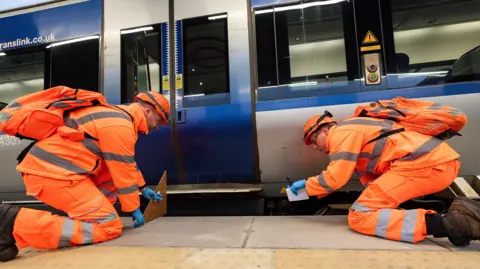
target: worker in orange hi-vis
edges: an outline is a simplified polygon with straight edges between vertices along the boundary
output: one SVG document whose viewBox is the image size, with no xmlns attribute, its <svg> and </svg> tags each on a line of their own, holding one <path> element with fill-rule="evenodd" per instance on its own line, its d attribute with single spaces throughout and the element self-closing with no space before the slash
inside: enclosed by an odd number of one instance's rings
<svg viewBox="0 0 480 269">
<path fill-rule="evenodd" d="M 349 227 L 359 233 L 394 240 L 413 243 L 421 242 L 428 234 L 437 237 L 447 237 L 455 246 L 468 246 L 471 240 L 480 240 L 480 203 L 465 197 L 456 197 L 446 214 L 438 214 L 434 210 L 417 209 L 411 210 L 395 209 L 402 203 L 414 198 L 438 192 L 448 187 L 454 180 L 459 172 L 460 165 L 459 154 L 441 139 L 404 128 L 400 123 L 373 115 L 376 104 L 372 104 L 370 117 L 361 117 L 353 116 L 337 123 L 329 112 L 309 118 L 304 126 L 303 142 L 324 153 L 329 154 L 330 162 L 327 168 L 318 175 L 299 180 L 288 186 L 295 195 L 299 189 L 305 189 L 309 196 L 324 197 L 345 185 L 355 171 L 366 188 L 350 208 L 348 216 Z M 436 105 L 437 110 L 431 109 L 432 113 L 448 112 L 450 117 L 455 117 L 457 110 L 439 110 Z M 391 110 L 377 108 L 376 112 L 394 115 Z M 396 103 L 390 103 L 393 109 Z M 400 113 L 408 109 L 399 109 Z"/>
<path fill-rule="evenodd" d="M 63 138 L 59 133 L 35 143 L 26 153 L 16 169 L 22 173 L 27 193 L 46 204 L 67 213 L 68 217 L 50 214 L 50 212 L 18 207 L 6 204 L 0 205 L 0 261 L 8 261 L 18 256 L 18 250 L 29 246 L 40 249 L 56 249 L 70 246 L 90 244 L 106 241 L 118 237 L 122 231 L 122 223 L 113 205 L 118 198 L 123 212 L 132 212 L 135 228 L 144 224 L 143 214 L 140 210 L 139 191 L 146 199 L 158 201 L 162 200 L 162 196 L 145 187 L 146 183 L 134 160 L 135 146 L 139 133 L 145 135 L 163 125 L 168 125 L 170 109 L 168 102 L 161 94 L 150 91 L 136 95 L 135 103 L 115 109 L 103 106 L 92 106 L 71 111 L 65 121 L 66 126 L 82 130 L 97 139 L 88 139 L 78 142 Z"/>
</svg>

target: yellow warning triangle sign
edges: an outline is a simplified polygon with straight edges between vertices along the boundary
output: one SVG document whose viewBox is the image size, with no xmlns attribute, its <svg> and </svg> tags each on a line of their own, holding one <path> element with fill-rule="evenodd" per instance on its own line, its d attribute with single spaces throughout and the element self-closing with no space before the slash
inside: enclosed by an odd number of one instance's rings
<svg viewBox="0 0 480 269">
<path fill-rule="evenodd" d="M 364 44 L 377 43 L 378 41 L 377 39 L 371 31 L 369 30 L 365 36 L 362 42 Z"/>
<path fill-rule="evenodd" d="M 281 193 L 286 193 L 286 189 L 287 188 L 283 187 L 280 192 Z"/>
</svg>

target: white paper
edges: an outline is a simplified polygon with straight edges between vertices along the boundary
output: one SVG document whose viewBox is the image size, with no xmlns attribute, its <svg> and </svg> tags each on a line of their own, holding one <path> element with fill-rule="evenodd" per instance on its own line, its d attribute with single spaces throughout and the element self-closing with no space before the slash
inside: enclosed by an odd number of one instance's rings
<svg viewBox="0 0 480 269">
<path fill-rule="evenodd" d="M 292 192 L 290 188 L 287 188 L 286 190 L 287 196 L 289 201 L 295 201 L 308 200 L 309 198 L 308 194 L 306 191 L 306 189 L 298 189 L 297 191 L 297 195 L 296 195 Z"/>
</svg>

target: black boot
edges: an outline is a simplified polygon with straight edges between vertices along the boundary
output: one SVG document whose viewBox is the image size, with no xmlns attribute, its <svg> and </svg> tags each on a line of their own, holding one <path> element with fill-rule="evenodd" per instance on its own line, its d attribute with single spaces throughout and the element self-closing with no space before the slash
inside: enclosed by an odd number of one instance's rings
<svg viewBox="0 0 480 269">
<path fill-rule="evenodd" d="M 7 204 L 1 204 L 0 207 L 0 261 L 5 262 L 14 259 L 18 254 L 18 250 L 15 240 L 13 236 L 13 232 L 14 222 L 18 213 L 21 208 Z"/>
<path fill-rule="evenodd" d="M 448 237 L 451 243 L 456 246 L 468 246 L 471 240 L 480 240 L 480 203 L 468 198 L 461 196 L 457 196 L 448 211 L 448 213 L 443 216 L 442 222 L 448 235 Z"/>
</svg>

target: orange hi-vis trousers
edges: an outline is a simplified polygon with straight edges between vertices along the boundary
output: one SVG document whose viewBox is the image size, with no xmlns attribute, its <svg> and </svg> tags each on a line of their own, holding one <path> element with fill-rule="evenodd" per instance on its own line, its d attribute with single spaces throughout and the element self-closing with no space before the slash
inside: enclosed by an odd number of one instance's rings
<svg viewBox="0 0 480 269">
<path fill-rule="evenodd" d="M 425 214 L 436 214 L 436 211 L 421 209 L 407 210 L 395 209 L 402 203 L 411 199 L 422 196 L 435 193 L 445 189 L 455 180 L 460 168 L 460 162 L 454 160 L 433 167 L 416 169 L 412 168 L 408 170 L 393 167 L 387 172 L 371 182 L 355 202 L 350 209 L 348 217 L 348 222 L 351 228 L 360 233 L 398 241 L 414 243 L 421 241 L 427 236 Z"/>
<path fill-rule="evenodd" d="M 106 182 L 99 186 L 95 185 L 91 179 L 87 178 L 79 181 L 59 180 L 24 174 L 23 178 L 28 194 L 59 210 L 66 212 L 68 217 L 54 215 L 49 212 L 25 208 L 20 209 L 14 224 L 13 235 L 20 249 L 30 246 L 39 249 L 54 249 L 78 245 L 86 245 L 106 241 L 118 237 L 122 231 L 122 223 L 113 205 L 116 200 L 114 189 L 112 182 Z"/>
</svg>

